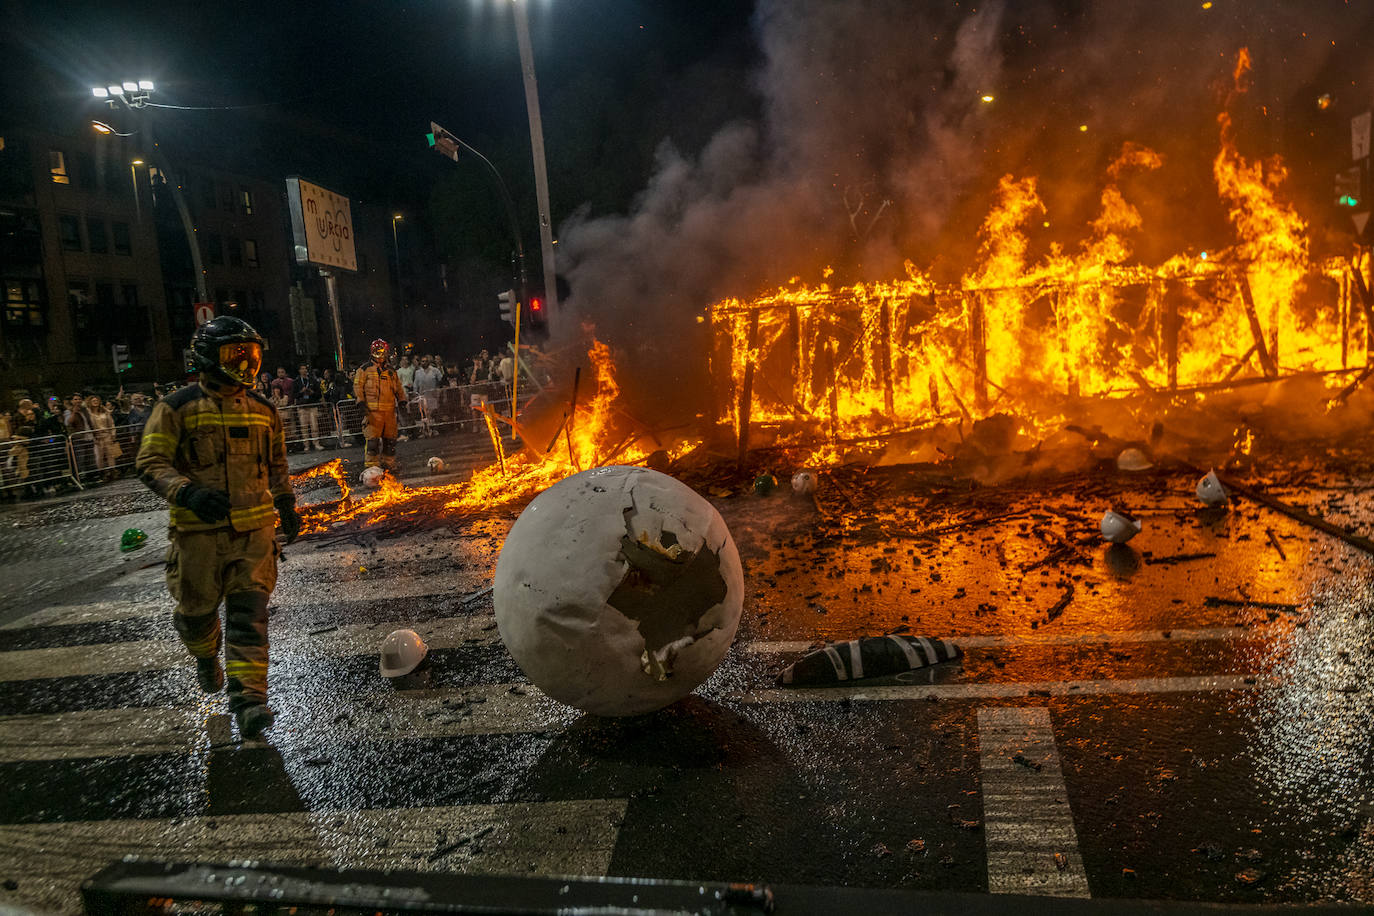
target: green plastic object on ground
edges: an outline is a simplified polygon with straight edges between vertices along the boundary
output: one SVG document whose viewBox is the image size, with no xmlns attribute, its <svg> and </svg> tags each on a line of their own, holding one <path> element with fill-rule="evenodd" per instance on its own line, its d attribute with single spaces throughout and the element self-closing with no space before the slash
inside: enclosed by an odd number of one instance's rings
<svg viewBox="0 0 1374 916">
<path fill-rule="evenodd" d="M 144 546 L 147 540 L 147 534 L 141 530 L 136 528 L 129 528 L 124 531 L 121 538 L 120 547 L 121 551 L 126 552 L 138 549 Z"/>
<path fill-rule="evenodd" d="M 753 483 L 753 489 L 756 494 L 762 496 L 768 496 L 777 486 L 777 481 L 771 473 L 765 472 L 756 477 Z"/>
</svg>

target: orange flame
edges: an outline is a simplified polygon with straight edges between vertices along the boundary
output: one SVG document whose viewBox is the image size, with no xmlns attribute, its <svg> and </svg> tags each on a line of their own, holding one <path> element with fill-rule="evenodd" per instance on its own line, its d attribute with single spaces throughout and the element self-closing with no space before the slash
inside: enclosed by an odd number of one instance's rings
<svg viewBox="0 0 1374 916">
<path fill-rule="evenodd" d="M 1006 410 L 1039 430 L 1060 421 L 1070 399 L 1185 389 L 1252 374 L 1346 369 L 1341 341 L 1351 313 L 1347 284 L 1340 304 L 1294 304 L 1306 275 L 1343 276 L 1345 264 L 1310 264 L 1305 223 L 1279 193 L 1287 173 L 1280 162 L 1254 162 L 1240 155 L 1229 111 L 1219 115 L 1219 150 L 1213 163 L 1214 180 L 1236 234 L 1232 247 L 1208 255 L 1181 254 L 1153 267 L 1134 262 L 1129 235 L 1144 228 L 1141 214 L 1124 196 L 1117 183 L 1128 171 L 1158 169 L 1163 160 L 1149 148 L 1128 142 L 1108 169 L 1090 234 L 1071 251 L 1052 245 L 1047 256 L 1033 262 L 1025 227 L 1045 212 L 1034 177 L 1002 177 L 993 207 L 980 228 L 978 259 L 956 287 L 942 287 L 908 263 L 904 280 L 839 287 L 795 284 L 752 300 L 727 299 L 712 306 L 719 424 L 738 432 L 739 409 L 748 377 L 752 423 L 774 429 L 781 444 L 825 440 L 831 452 L 843 441 Z M 1242 49 L 1235 66 L 1233 100 L 1243 95 L 1250 55 Z"/>
</svg>

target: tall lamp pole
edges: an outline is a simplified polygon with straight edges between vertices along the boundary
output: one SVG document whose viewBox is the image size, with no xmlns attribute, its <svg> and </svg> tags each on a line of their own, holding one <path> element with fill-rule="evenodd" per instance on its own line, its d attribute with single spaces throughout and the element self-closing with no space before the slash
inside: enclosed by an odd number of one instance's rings
<svg viewBox="0 0 1374 916">
<path fill-rule="evenodd" d="M 404 349 L 406 334 L 406 316 L 400 266 L 397 227 L 397 222 L 403 220 L 403 214 L 396 213 L 391 217 L 391 225 L 393 232 L 393 248 L 395 263 L 396 291 L 396 302 L 402 340 L 402 349 Z"/>
<path fill-rule="evenodd" d="M 530 40 L 526 0 L 512 0 L 528 114 L 536 188 L 545 290 L 544 294 L 552 312 L 556 310 L 558 303 L 555 276 L 555 269 L 544 145 L 536 79 Z"/>
</svg>

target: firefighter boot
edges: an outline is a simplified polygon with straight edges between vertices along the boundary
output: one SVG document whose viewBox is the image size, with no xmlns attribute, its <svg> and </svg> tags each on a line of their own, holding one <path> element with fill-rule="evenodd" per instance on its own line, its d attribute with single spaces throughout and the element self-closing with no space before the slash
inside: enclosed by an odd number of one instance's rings
<svg viewBox="0 0 1374 916">
<path fill-rule="evenodd" d="M 208 658 L 197 658 L 197 678 L 202 691 L 207 694 L 214 694 L 219 692 L 225 687 L 225 674 L 217 654 Z"/>
<path fill-rule="evenodd" d="M 235 714 L 237 720 L 241 737 L 245 740 L 250 740 L 258 737 L 274 723 L 274 713 L 264 704 L 253 704 L 239 708 Z"/>
</svg>

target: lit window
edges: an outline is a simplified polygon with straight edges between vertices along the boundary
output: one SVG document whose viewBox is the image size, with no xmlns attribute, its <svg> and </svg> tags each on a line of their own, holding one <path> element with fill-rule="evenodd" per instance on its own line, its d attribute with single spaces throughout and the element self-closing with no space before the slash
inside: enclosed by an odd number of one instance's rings
<svg viewBox="0 0 1374 916">
<path fill-rule="evenodd" d="M 245 239 L 243 242 L 243 254 L 245 266 L 251 268 L 259 268 L 259 262 L 256 241 L 251 239 Z"/>
<path fill-rule="evenodd" d="M 253 202 L 253 194 L 248 188 L 242 188 L 240 194 L 241 204 L 241 208 L 243 215 L 252 215 L 254 211 Z"/>
<path fill-rule="evenodd" d="M 52 182 L 62 184 L 71 184 L 71 178 L 67 167 L 66 158 L 63 152 L 59 150 L 49 150 L 50 173 Z"/>
<path fill-rule="evenodd" d="M 25 328 L 41 328 L 46 324 L 45 315 L 38 281 L 29 279 L 8 279 L 4 281 L 5 293 L 5 310 L 4 317 L 7 330 L 16 331 Z"/>
</svg>

